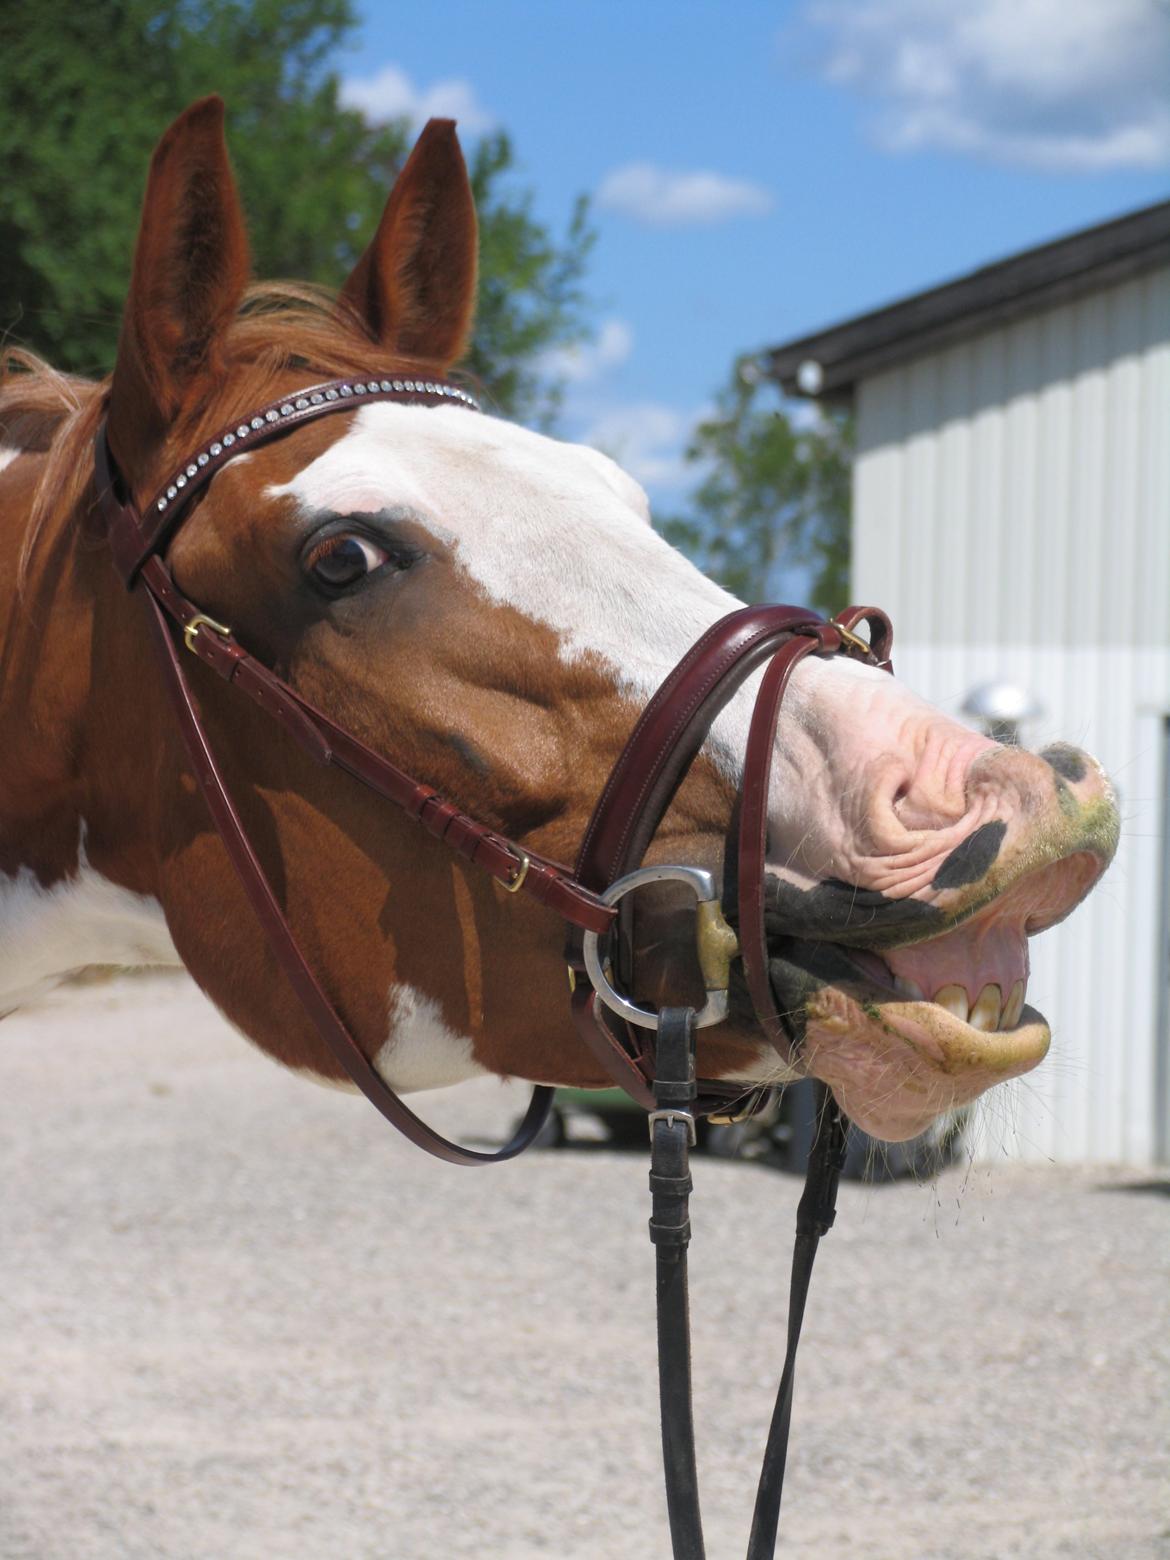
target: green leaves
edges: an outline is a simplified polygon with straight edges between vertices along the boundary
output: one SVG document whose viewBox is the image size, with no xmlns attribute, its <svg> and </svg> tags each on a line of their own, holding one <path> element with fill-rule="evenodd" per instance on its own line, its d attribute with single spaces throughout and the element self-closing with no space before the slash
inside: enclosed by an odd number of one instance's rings
<svg viewBox="0 0 1170 1560">
<path fill-rule="evenodd" d="M 759 601 L 770 597 L 770 581 L 779 565 L 803 567 L 811 572 L 813 605 L 836 609 L 845 603 L 848 588 L 852 426 L 844 414 L 818 409 L 810 426 L 799 426 L 772 404 L 775 387 L 743 372 L 743 364 L 735 363 L 729 384 L 720 395 L 716 414 L 698 427 L 686 456 L 705 471 L 692 497 L 692 514 L 661 520 L 661 532 L 714 578 L 743 599 Z"/>
<path fill-rule="evenodd" d="M 112 367 L 146 170 L 155 142 L 172 118 L 191 101 L 214 90 L 226 99 L 229 147 L 241 186 L 257 275 L 340 285 L 376 227 L 386 196 L 412 139 L 405 123 L 375 125 L 339 102 L 339 77 L 328 65 L 356 27 L 351 0 L 128 0 L 80 6 L 73 0 L 7 0 L 0 13 L 0 167 L 0 331 L 65 369 L 99 375 Z M 556 389 L 542 380 L 539 359 L 546 349 L 584 335 L 582 277 L 592 239 L 582 204 L 560 240 L 532 216 L 530 197 L 508 183 L 513 157 L 507 137 L 499 133 L 480 142 L 471 161 L 482 231 L 480 321 L 468 363 L 501 411 L 546 421 L 556 407 Z"/>
</svg>

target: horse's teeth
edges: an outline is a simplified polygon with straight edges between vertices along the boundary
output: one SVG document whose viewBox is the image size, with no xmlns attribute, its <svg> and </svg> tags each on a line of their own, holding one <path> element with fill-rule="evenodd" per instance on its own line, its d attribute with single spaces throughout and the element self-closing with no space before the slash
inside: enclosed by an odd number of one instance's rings
<svg viewBox="0 0 1170 1560">
<path fill-rule="evenodd" d="M 948 984 L 935 993 L 933 1001 L 964 1022 L 968 1022 L 969 1005 L 967 993 L 962 986 L 955 984 Z"/>
<path fill-rule="evenodd" d="M 924 992 L 915 981 L 899 976 L 895 976 L 893 984 L 896 991 L 912 1000 L 924 1000 Z"/>
<path fill-rule="evenodd" d="M 1004 1029 L 1014 1029 L 1019 1023 L 1022 1013 L 1025 995 L 1025 984 L 1024 980 L 1018 980 L 1014 984 L 1004 1005 L 1001 1022 Z"/>
<path fill-rule="evenodd" d="M 985 1032 L 995 1031 L 999 1028 L 1002 998 L 999 985 L 990 983 L 985 985 L 970 1012 L 968 1021 L 972 1027 Z"/>
</svg>

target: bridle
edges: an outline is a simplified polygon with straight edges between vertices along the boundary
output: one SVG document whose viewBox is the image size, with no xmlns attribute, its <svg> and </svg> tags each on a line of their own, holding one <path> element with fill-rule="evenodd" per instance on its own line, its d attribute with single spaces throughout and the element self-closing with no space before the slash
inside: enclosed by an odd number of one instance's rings
<svg viewBox="0 0 1170 1560">
<path fill-rule="evenodd" d="M 94 444 L 98 504 L 119 576 L 145 603 L 152 637 L 185 748 L 221 839 L 279 964 L 316 1028 L 354 1084 L 408 1140 L 446 1162 L 467 1165 L 500 1162 L 532 1145 L 547 1117 L 555 1090 L 538 1085 L 515 1136 L 496 1152 L 480 1152 L 449 1142 L 415 1115 L 381 1077 L 358 1044 L 306 958 L 242 821 L 211 743 L 183 658 L 189 652 L 263 710 L 317 762 L 337 768 L 403 810 L 435 837 L 496 879 L 508 893 L 529 895 L 565 921 L 571 1007 L 576 1030 L 612 1079 L 650 1112 L 654 1209 L 650 1232 L 658 1251 L 660 1366 L 668 1503 L 677 1558 L 695 1560 L 703 1554 L 695 1488 L 686 1303 L 687 1159 L 698 1115 L 725 1112 L 745 1095 L 744 1086 L 694 1081 L 694 1029 L 727 1017 L 730 964 L 738 956 L 760 1028 L 786 1061 L 793 1045 L 771 994 L 764 920 L 764 865 L 771 766 L 780 708 L 794 668 L 806 655 L 849 655 L 890 670 L 891 625 L 877 608 L 852 607 L 828 622 L 807 609 L 779 606 L 744 607 L 716 622 L 683 657 L 642 712 L 597 801 L 573 869 L 540 856 L 477 821 L 340 726 L 259 660 L 175 584 L 164 551 L 199 495 L 230 460 L 311 421 L 377 401 L 479 409 L 467 391 L 443 379 L 379 378 L 331 380 L 285 396 L 241 418 L 181 463 L 143 511 L 137 510 L 114 462 L 103 422 Z M 752 671 L 764 668 L 745 751 L 734 864 L 737 932 L 725 920 L 711 874 L 689 866 L 640 867 L 645 851 L 716 718 Z M 703 1009 L 640 1009 L 617 986 L 629 974 L 630 938 L 622 935 L 622 906 L 642 885 L 666 878 L 682 881 L 696 893 L 696 946 L 708 996 Z M 822 1089 L 820 1124 L 798 1222 L 788 1355 L 769 1442 L 750 1560 L 771 1555 L 778 1515 L 796 1343 L 816 1240 L 830 1224 L 847 1123 Z"/>
</svg>

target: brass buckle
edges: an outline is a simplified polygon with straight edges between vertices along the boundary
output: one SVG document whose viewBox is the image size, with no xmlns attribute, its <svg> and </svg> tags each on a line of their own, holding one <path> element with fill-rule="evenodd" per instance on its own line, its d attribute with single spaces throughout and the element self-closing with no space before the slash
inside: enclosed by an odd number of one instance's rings
<svg viewBox="0 0 1170 1560">
<path fill-rule="evenodd" d="M 837 631 L 843 643 L 844 648 L 850 652 L 856 651 L 867 657 L 873 657 L 872 645 L 837 621 L 833 620 L 831 624 Z"/>
<path fill-rule="evenodd" d="M 200 627 L 205 626 L 224 638 L 230 637 L 232 632 L 230 627 L 221 624 L 203 613 L 196 613 L 183 628 L 183 638 L 187 649 L 193 653 L 197 653 L 195 649 L 195 639 Z"/>
<path fill-rule="evenodd" d="M 516 874 L 510 881 L 499 880 L 504 890 L 510 894 L 515 894 L 520 890 L 527 876 L 531 864 L 529 856 L 522 852 L 518 852 L 519 864 Z"/>
</svg>

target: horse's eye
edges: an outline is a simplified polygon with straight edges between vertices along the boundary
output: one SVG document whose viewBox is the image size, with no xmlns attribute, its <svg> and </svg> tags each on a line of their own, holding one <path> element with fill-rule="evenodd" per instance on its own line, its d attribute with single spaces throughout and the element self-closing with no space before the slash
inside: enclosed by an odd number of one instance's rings
<svg viewBox="0 0 1170 1560">
<path fill-rule="evenodd" d="M 367 575 L 382 567 L 389 559 L 388 552 L 366 537 L 350 534 L 343 534 L 329 539 L 314 551 L 305 566 L 316 581 L 332 590 L 343 589 L 356 583 Z"/>
</svg>

